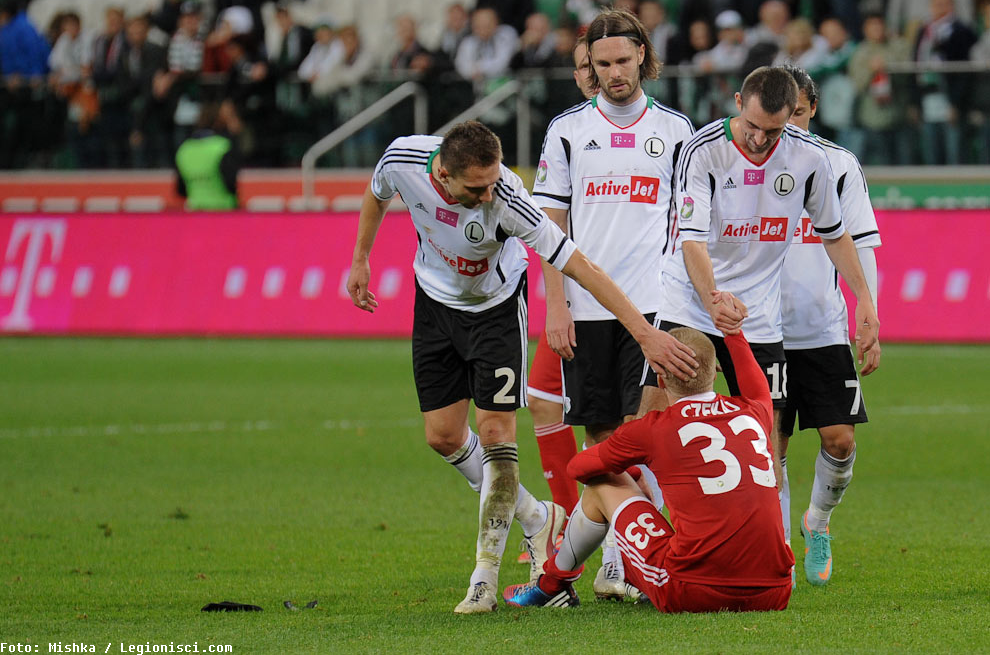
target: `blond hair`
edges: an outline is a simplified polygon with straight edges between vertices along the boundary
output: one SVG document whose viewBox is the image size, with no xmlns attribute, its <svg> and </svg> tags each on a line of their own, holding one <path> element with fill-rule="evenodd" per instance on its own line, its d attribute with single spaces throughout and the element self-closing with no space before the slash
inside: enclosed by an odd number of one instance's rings
<svg viewBox="0 0 990 655">
<path fill-rule="evenodd" d="M 670 335 L 695 352 L 695 359 L 700 363 L 696 371 L 698 377 L 683 381 L 672 375 L 664 374 L 663 381 L 670 392 L 678 396 L 687 396 L 699 394 L 713 389 L 716 366 L 716 358 L 714 345 L 709 337 L 696 329 L 685 327 L 678 327 L 669 331 Z"/>
</svg>

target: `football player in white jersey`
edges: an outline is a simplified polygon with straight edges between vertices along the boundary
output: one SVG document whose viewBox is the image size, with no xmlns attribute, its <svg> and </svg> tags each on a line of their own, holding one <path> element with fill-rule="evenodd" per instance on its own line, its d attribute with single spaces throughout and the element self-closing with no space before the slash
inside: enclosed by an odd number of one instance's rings
<svg viewBox="0 0 990 655">
<path fill-rule="evenodd" d="M 701 330 L 712 337 L 731 393 L 738 393 L 733 369 L 720 334 L 734 334 L 744 327 L 756 357 L 767 376 L 776 412 L 772 437 L 777 485 L 782 483 L 777 426 L 786 401 L 787 376 L 780 305 L 780 275 L 787 249 L 805 210 L 810 218 L 810 234 L 822 239 L 826 253 L 856 295 L 856 339 L 861 359 L 876 347 L 879 322 L 853 241 L 843 225 L 833 176 L 824 147 L 806 133 L 787 124 L 797 104 L 798 88 L 790 74 L 782 68 L 760 67 L 748 75 L 735 99 L 741 115 L 714 122 L 701 129 L 684 147 L 677 165 L 675 198 L 679 212 L 674 253 L 663 269 L 662 329 L 684 325 Z"/>
<path fill-rule="evenodd" d="M 833 572 L 829 527 L 830 516 L 851 481 L 856 451 L 854 425 L 868 421 L 855 366 L 850 350 L 846 307 L 835 270 L 818 238 L 811 234 L 810 221 L 804 214 L 785 258 L 781 281 L 783 336 L 788 375 L 787 403 L 780 422 L 782 478 L 781 505 L 786 540 L 790 539 L 790 497 L 786 461 L 787 446 L 798 416 L 801 429 L 818 428 L 822 448 L 817 456 L 810 505 L 802 517 L 801 530 L 806 542 L 804 565 L 806 578 L 812 585 L 825 585 Z M 864 175 L 854 154 L 818 136 L 814 136 L 825 149 L 835 177 L 843 221 L 854 242 L 875 307 L 877 300 L 877 267 L 874 249 L 882 244 Z M 786 66 L 800 88 L 797 107 L 789 122 L 807 132 L 818 103 L 818 89 L 808 74 L 802 69 Z M 861 374 L 870 375 L 879 365 L 880 345 L 869 350 Z"/>
<path fill-rule="evenodd" d="M 690 119 L 645 95 L 641 81 L 658 77 L 660 65 L 648 34 L 638 19 L 626 10 L 608 9 L 599 14 L 590 24 L 584 37 L 591 65 L 593 98 L 560 114 L 550 122 L 543 144 L 533 195 L 554 222 L 564 229 L 593 262 L 604 269 L 651 321 L 659 308 L 660 292 L 657 282 L 670 228 L 670 192 L 676 152 L 694 133 Z M 569 403 L 563 423 L 586 426 L 586 443 L 590 445 L 606 439 L 621 423 L 634 417 L 639 407 L 643 360 L 627 332 L 594 297 L 544 264 L 547 302 L 546 334 L 550 346 L 563 357 L 564 394 Z M 620 560 L 608 541 L 603 567 L 596 579 L 596 595 L 600 598 L 621 598 L 625 591 Z"/>
<path fill-rule="evenodd" d="M 381 157 L 363 199 L 351 270 L 346 284 L 354 305 L 372 313 L 379 304 L 369 288 L 371 277 L 369 255 L 390 199 L 399 193 L 409 208 L 419 241 L 414 261 L 416 295 L 412 343 L 414 375 L 428 444 L 461 472 L 481 495 L 475 569 L 465 599 L 454 610 L 458 613 L 489 612 L 495 610 L 498 572 L 513 515 L 520 522 L 531 545 L 532 577 L 540 574 L 564 518 L 558 505 L 538 502 L 519 484 L 517 449 L 515 441 L 515 409 L 524 404 L 527 354 L 525 242 L 554 267 L 577 280 L 614 313 L 640 344 L 648 362 L 688 379 L 697 365 L 691 350 L 650 326 L 618 286 L 576 249 L 575 245 L 535 204 L 516 175 L 501 164 L 501 146 L 497 136 L 479 122 L 471 121 L 453 127 L 445 137 L 415 136 L 397 138 Z M 469 428 L 469 399 L 474 399 L 477 434 Z"/>
</svg>

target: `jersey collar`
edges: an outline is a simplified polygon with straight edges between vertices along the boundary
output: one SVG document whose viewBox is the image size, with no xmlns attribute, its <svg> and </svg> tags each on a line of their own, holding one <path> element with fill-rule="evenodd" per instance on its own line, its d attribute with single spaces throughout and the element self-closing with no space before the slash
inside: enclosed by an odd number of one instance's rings
<svg viewBox="0 0 990 655">
<path fill-rule="evenodd" d="M 432 174 L 432 164 L 439 151 L 438 147 L 430 156 L 426 164 L 426 171 L 432 186 L 444 202 L 449 205 L 459 204 L 457 200 L 450 197 L 445 190 L 436 181 Z"/>
<path fill-rule="evenodd" d="M 713 391 L 708 391 L 703 393 L 682 397 L 675 402 L 674 405 L 686 402 L 709 402 L 715 400 L 717 394 Z"/>
<path fill-rule="evenodd" d="M 598 105 L 598 94 L 591 99 L 592 107 L 596 109 L 601 116 L 610 124 L 619 129 L 628 129 L 640 121 L 645 114 L 653 107 L 654 99 L 650 96 L 646 94 L 646 107 L 636 120 L 630 124 L 625 126 L 621 126 L 613 122 L 602 110 Z"/>
</svg>

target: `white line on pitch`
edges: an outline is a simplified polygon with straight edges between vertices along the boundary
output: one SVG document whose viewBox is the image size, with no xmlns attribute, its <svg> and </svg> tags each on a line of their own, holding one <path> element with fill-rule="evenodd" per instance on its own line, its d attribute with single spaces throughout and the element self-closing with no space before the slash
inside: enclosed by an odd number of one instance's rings
<svg viewBox="0 0 990 655">
<path fill-rule="evenodd" d="M 906 415 L 936 415 L 959 414 L 975 414 L 990 413 L 990 405 L 958 405 L 944 404 L 940 405 L 919 406 L 915 405 L 882 407 L 874 410 L 877 414 Z"/>
</svg>

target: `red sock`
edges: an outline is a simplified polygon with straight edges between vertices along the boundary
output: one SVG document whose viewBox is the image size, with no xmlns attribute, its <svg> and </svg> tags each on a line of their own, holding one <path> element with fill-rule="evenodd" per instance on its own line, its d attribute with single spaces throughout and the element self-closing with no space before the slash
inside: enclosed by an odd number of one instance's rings
<svg viewBox="0 0 990 655">
<path fill-rule="evenodd" d="M 553 501 L 564 508 L 569 516 L 579 499 L 576 481 L 568 476 L 566 471 L 568 463 L 577 453 L 574 433 L 571 427 L 560 422 L 552 425 L 536 426 L 534 430 L 536 436 L 545 478 L 548 483 Z"/>
<path fill-rule="evenodd" d="M 544 564 L 544 574 L 539 577 L 538 584 L 539 588 L 545 593 L 552 595 L 556 594 L 565 587 L 567 583 L 575 581 L 580 577 L 584 569 L 583 564 L 573 571 L 567 571 L 560 569 L 556 566 L 556 554 Z"/>
</svg>

